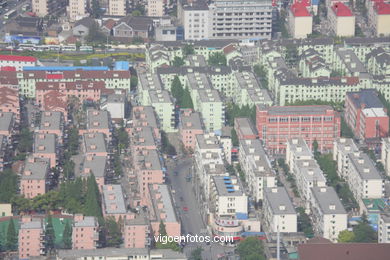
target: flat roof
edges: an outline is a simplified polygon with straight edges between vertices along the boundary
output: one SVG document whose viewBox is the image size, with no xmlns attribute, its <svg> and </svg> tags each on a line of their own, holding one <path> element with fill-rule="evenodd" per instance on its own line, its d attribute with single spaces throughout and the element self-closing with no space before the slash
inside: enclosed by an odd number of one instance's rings
<svg viewBox="0 0 390 260">
<path fill-rule="evenodd" d="M 240 127 L 239 128 L 243 135 L 257 135 L 257 132 L 254 127 L 250 119 L 245 117 L 246 118 L 235 118 L 235 124 L 237 123 L 236 127 Z"/>
<path fill-rule="evenodd" d="M 196 139 L 197 143 L 201 150 L 202 149 L 218 149 L 221 147 L 218 139 L 216 135 L 212 134 L 202 134 L 200 135 L 196 135 Z"/>
<path fill-rule="evenodd" d="M 245 194 L 243 191 L 243 186 L 242 188 L 241 184 L 237 178 L 235 178 L 228 176 L 212 176 L 213 181 L 217 190 L 218 195 L 221 196 L 244 196 Z"/>
<path fill-rule="evenodd" d="M 109 129 L 109 115 L 108 111 L 103 110 L 89 109 L 87 111 L 87 129 Z"/>
<path fill-rule="evenodd" d="M 22 222 L 20 226 L 20 229 L 43 229 L 42 221 L 40 220 L 31 220 L 33 221 L 26 222 Z"/>
<path fill-rule="evenodd" d="M 338 196 L 333 187 L 315 187 L 311 188 L 313 196 L 317 202 L 321 209 L 321 211 L 325 214 L 347 214 L 347 213 L 342 205 Z"/>
<path fill-rule="evenodd" d="M 381 180 L 382 178 L 375 166 L 373 162 L 369 157 L 368 155 L 362 152 L 357 152 L 359 153 L 352 153 L 348 154 L 348 157 L 353 166 L 356 170 L 361 178 L 361 179 L 366 180 L 376 180 L 380 179 Z"/>
<path fill-rule="evenodd" d="M 212 85 L 210 80 L 206 74 L 204 73 L 195 72 L 193 73 L 187 73 L 187 79 L 189 83 L 189 88 L 194 89 L 211 89 Z"/>
<path fill-rule="evenodd" d="M 158 127 L 157 119 L 155 113 L 154 108 L 151 106 L 139 106 L 133 108 L 133 117 L 132 119 L 138 122 L 147 122 L 148 126 L 156 128 Z"/>
<path fill-rule="evenodd" d="M 287 141 L 289 145 L 291 152 L 293 152 L 295 156 L 303 157 L 301 156 L 308 157 L 312 157 L 313 155 L 304 139 L 300 137 L 301 138 L 294 138 L 290 139 Z"/>
<path fill-rule="evenodd" d="M 84 136 L 83 134 L 85 148 L 87 153 L 106 152 L 107 152 L 106 147 L 106 142 L 104 136 L 104 134 L 100 133 L 84 133 Z"/>
<path fill-rule="evenodd" d="M 55 153 L 56 151 L 56 138 L 55 134 L 51 134 L 35 133 L 34 136 L 34 140 L 33 149 L 34 153 Z"/>
<path fill-rule="evenodd" d="M 170 93 L 166 90 L 151 90 L 147 93 L 149 93 L 149 96 L 152 103 L 168 103 L 173 104 L 173 100 Z"/>
<path fill-rule="evenodd" d="M 303 175 L 305 180 L 310 181 L 317 181 L 326 182 L 326 179 L 316 160 L 312 159 L 308 159 L 310 160 L 299 160 L 296 162 L 297 170 L 298 168 L 298 172 L 297 174 Z"/>
<path fill-rule="evenodd" d="M 97 219 L 95 217 L 91 216 L 83 216 L 83 219 L 78 221 L 74 220 L 73 225 L 76 227 L 93 227 L 98 226 Z"/>
<path fill-rule="evenodd" d="M 183 129 L 202 129 L 202 123 L 201 119 L 200 114 L 199 112 L 195 112 L 187 109 L 181 109 L 180 113 L 181 127 Z"/>
<path fill-rule="evenodd" d="M 162 170 L 163 169 L 163 165 L 161 163 L 159 154 L 157 150 L 158 149 L 149 149 L 147 150 L 141 151 L 137 154 L 136 155 L 136 161 L 137 163 L 142 165 L 142 169 L 158 170 Z"/>
<path fill-rule="evenodd" d="M 77 258 L 88 257 L 101 257 L 99 256 L 108 257 L 119 257 L 138 256 L 138 255 L 147 257 L 149 254 L 149 250 L 146 248 L 99 248 L 97 249 L 83 249 L 75 250 L 77 249 L 67 250 L 58 250 L 58 256 L 63 260 L 73 260 Z"/>
<path fill-rule="evenodd" d="M 272 188 L 265 188 L 264 192 L 265 200 L 267 200 L 273 213 L 276 214 L 296 214 L 296 212 L 291 200 L 285 188 L 283 187 L 276 187 Z"/>
<path fill-rule="evenodd" d="M 107 214 L 123 214 L 127 212 L 122 189 L 121 185 L 104 185 L 103 188 L 103 197 L 105 205 L 105 210 Z"/>
<path fill-rule="evenodd" d="M 134 128 L 136 129 L 134 136 L 132 137 L 132 141 L 133 145 L 142 146 L 151 146 L 156 145 L 152 127 L 148 126 L 144 126 L 138 127 L 138 126 Z"/>
<path fill-rule="evenodd" d="M 327 110 L 332 110 L 333 112 L 333 107 L 326 105 L 309 105 L 307 106 L 273 106 L 267 109 L 269 115 L 281 116 L 286 115 L 310 115 L 325 114 Z"/>
<path fill-rule="evenodd" d="M 221 96 L 220 95 L 218 91 L 219 90 L 213 89 L 198 89 L 198 94 L 201 101 L 202 102 L 222 102 Z"/>
<path fill-rule="evenodd" d="M 0 131 L 10 131 L 11 129 L 11 125 L 13 117 L 13 113 L 11 112 L 0 112 Z"/>
<path fill-rule="evenodd" d="M 46 176 L 49 171 L 50 160 L 46 158 L 34 158 L 30 157 L 26 159 L 23 174 L 21 177 L 22 180 L 45 180 Z"/>
<path fill-rule="evenodd" d="M 159 89 L 161 90 L 162 89 L 162 85 L 160 80 L 157 74 L 152 73 L 144 71 L 145 72 L 138 72 L 138 78 L 141 86 L 140 87 L 144 90 L 151 90 L 155 89 L 155 90 Z"/>
<path fill-rule="evenodd" d="M 166 215 L 164 222 L 178 222 L 173 204 L 172 198 L 171 195 L 170 190 L 166 184 L 149 184 L 149 189 L 152 193 L 153 195 L 151 196 L 154 209 L 157 219 L 160 220 L 160 212 L 164 212 Z M 163 203 L 163 209 L 159 209 L 157 205 L 159 201 Z M 159 199 L 156 199 L 155 194 L 158 193 L 161 195 Z M 153 185 L 157 185 L 157 190 L 153 190 Z"/>
<path fill-rule="evenodd" d="M 61 124 L 62 114 L 61 112 L 49 111 L 43 111 L 41 117 L 40 130 L 61 130 Z"/>
<path fill-rule="evenodd" d="M 84 156 L 83 163 L 82 162 L 83 167 L 82 171 L 80 175 L 82 176 L 86 175 L 88 176 L 93 173 L 95 177 L 99 177 L 100 178 L 105 176 L 107 160 L 107 157 L 103 156 Z M 87 169 L 89 169 L 89 172 L 86 172 Z"/>
<path fill-rule="evenodd" d="M 384 107 L 382 103 L 379 98 L 378 93 L 375 89 L 362 89 L 362 90 L 355 92 L 348 92 L 346 93 L 347 97 L 351 100 L 355 107 L 356 108 L 360 108 L 364 105 L 364 109 L 371 108 L 382 108 Z"/>
</svg>

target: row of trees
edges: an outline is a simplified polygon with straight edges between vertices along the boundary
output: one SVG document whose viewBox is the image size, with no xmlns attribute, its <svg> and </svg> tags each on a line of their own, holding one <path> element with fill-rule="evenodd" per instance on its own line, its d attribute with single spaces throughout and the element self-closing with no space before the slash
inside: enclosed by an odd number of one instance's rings
<svg viewBox="0 0 390 260">
<path fill-rule="evenodd" d="M 226 107 L 226 121 L 228 126 L 233 126 L 234 124 L 234 119 L 237 117 L 249 117 L 251 121 L 255 124 L 256 120 L 256 107 L 247 105 L 241 107 L 236 104 L 232 103 L 228 103 Z"/>
<path fill-rule="evenodd" d="M 171 89 L 172 96 L 176 99 L 176 104 L 181 108 L 189 108 L 193 109 L 194 107 L 189 89 L 188 88 L 183 88 L 182 84 L 179 79 L 177 75 L 176 75 L 173 80 L 172 82 Z"/>
<path fill-rule="evenodd" d="M 353 226 L 353 231 L 345 230 L 339 233 L 338 240 L 338 242 L 343 243 L 348 243 L 352 242 L 359 243 L 377 243 L 377 233 L 371 226 L 366 214 L 364 213 L 358 223 L 354 228 Z"/>
</svg>

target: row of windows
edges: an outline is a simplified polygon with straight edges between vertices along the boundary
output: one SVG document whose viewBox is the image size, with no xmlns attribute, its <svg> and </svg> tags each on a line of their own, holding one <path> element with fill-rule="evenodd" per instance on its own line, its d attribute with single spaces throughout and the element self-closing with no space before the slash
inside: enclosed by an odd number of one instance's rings
<svg viewBox="0 0 390 260">
<path fill-rule="evenodd" d="M 268 122 L 271 123 L 281 122 L 282 123 L 293 122 L 291 123 L 304 122 L 320 122 L 324 121 L 325 122 L 329 122 L 333 121 L 333 117 L 331 116 L 325 116 L 323 117 L 272 117 L 268 118 Z"/>
</svg>

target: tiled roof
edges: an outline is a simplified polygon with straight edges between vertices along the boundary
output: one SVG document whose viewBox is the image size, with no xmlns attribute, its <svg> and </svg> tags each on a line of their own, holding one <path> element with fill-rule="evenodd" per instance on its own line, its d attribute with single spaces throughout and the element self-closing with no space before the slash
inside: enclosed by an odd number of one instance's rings
<svg viewBox="0 0 390 260">
<path fill-rule="evenodd" d="M 296 2 L 291 6 L 291 10 L 295 18 L 296 17 L 308 17 L 312 15 L 307 11 L 306 4 L 302 2 Z"/>
<path fill-rule="evenodd" d="M 29 62 L 35 62 L 38 60 L 34 57 L 28 56 L 23 56 L 7 55 L 0 55 L 0 60 L 7 61 L 12 61 Z"/>
<path fill-rule="evenodd" d="M 353 16 L 353 15 L 350 9 L 344 3 L 340 2 L 336 2 L 332 7 L 332 9 L 336 15 L 337 16 Z"/>
<path fill-rule="evenodd" d="M 382 15 L 386 15 L 390 14 L 390 4 L 386 3 L 382 1 L 378 2 L 377 1 L 374 5 L 374 10 L 378 13 L 376 14 Z"/>
</svg>

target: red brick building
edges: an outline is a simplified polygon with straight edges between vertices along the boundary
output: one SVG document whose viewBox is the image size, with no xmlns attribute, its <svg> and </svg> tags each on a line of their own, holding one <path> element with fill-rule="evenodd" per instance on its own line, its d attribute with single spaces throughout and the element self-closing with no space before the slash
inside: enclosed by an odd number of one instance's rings
<svg viewBox="0 0 390 260">
<path fill-rule="evenodd" d="M 299 137 L 304 138 L 308 145 L 311 147 L 314 140 L 318 141 L 320 151 L 332 150 L 334 139 L 340 137 L 340 125 L 341 121 L 339 113 L 329 106 L 320 105 L 322 106 L 276 106 L 267 108 L 257 107 L 256 116 L 256 126 L 259 136 L 269 153 L 274 154 L 284 154 L 286 151 L 286 144 L 288 139 Z"/>
<path fill-rule="evenodd" d="M 345 112 L 344 116 L 347 123 L 353 131 L 356 138 L 364 140 L 369 143 L 380 143 L 380 138 L 388 136 L 389 130 L 389 118 L 387 115 L 387 110 L 379 99 L 377 91 L 372 89 L 366 89 L 356 92 L 349 92 L 346 94 L 345 107 Z"/>
</svg>

